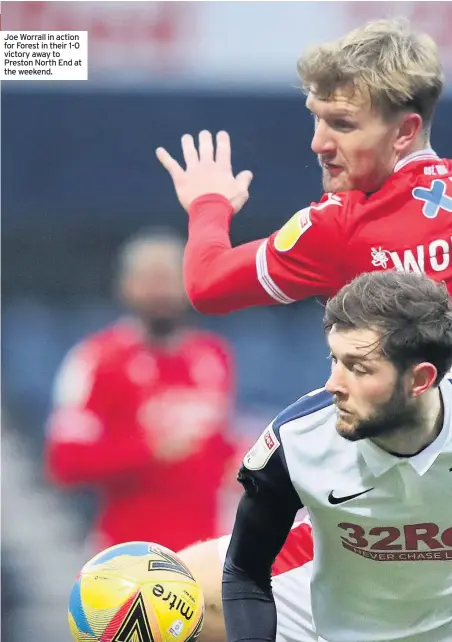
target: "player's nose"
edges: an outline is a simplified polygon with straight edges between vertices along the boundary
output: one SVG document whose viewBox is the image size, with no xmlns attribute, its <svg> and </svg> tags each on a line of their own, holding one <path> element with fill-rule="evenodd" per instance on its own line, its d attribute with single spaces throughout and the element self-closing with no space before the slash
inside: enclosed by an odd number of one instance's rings
<svg viewBox="0 0 452 642">
<path fill-rule="evenodd" d="M 311 148 L 313 152 L 317 155 L 321 156 L 326 155 L 331 155 L 335 149 L 335 145 L 333 140 L 330 134 L 330 131 L 326 124 L 322 121 L 319 121 L 316 126 L 312 140 L 311 144 Z"/>
<path fill-rule="evenodd" d="M 325 384 L 325 388 L 329 393 L 334 395 L 343 396 L 347 394 L 344 380 L 341 378 L 340 373 L 337 368 L 333 368 L 329 378 Z"/>
</svg>

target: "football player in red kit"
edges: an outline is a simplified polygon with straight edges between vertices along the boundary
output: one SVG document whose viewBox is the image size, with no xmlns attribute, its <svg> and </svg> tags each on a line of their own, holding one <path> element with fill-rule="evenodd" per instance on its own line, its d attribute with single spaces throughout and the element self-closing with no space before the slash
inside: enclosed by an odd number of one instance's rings
<svg viewBox="0 0 452 642">
<path fill-rule="evenodd" d="M 315 295 L 328 298 L 359 273 L 387 269 L 422 272 L 437 280 L 446 281 L 452 293 L 452 164 L 450 160 L 439 158 L 430 146 L 430 132 L 435 106 L 443 89 L 443 75 L 435 44 L 429 36 L 414 31 L 406 21 L 380 20 L 360 27 L 335 42 L 315 47 L 299 59 L 298 71 L 307 96 L 306 105 L 315 119 L 312 147 L 321 167 L 325 194 L 320 201 L 302 208 L 279 230 L 268 238 L 232 248 L 229 237 L 230 220 L 246 203 L 252 175 L 248 170 L 233 175 L 229 135 L 224 131 L 217 134 L 215 149 L 211 132 L 201 131 L 197 147 L 191 135 L 181 137 L 186 170 L 182 168 L 164 148 L 157 148 L 157 157 L 171 175 L 179 201 L 189 214 L 189 237 L 185 256 L 184 275 L 187 291 L 194 306 L 206 314 L 225 313 L 247 307 L 277 303 L 286 304 Z"/>
<path fill-rule="evenodd" d="M 171 237 L 140 234 L 125 243 L 120 256 L 118 287 L 122 298 L 132 315 L 89 337 L 70 351 L 56 378 L 54 409 L 50 418 L 46 449 L 47 473 L 53 481 L 64 486 L 84 484 L 97 490 L 100 498 L 100 513 L 95 523 L 93 548 L 97 550 L 125 541 L 136 540 L 156 541 L 174 550 L 217 534 L 218 490 L 233 452 L 227 433 L 233 399 L 234 375 L 229 346 L 216 335 L 190 328 L 184 319 L 188 304 L 182 282 L 183 243 Z"/>
</svg>

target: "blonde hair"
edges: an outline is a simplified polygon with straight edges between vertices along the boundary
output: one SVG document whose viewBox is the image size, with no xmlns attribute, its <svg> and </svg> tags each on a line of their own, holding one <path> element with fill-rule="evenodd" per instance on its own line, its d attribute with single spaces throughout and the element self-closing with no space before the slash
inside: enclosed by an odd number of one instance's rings
<svg viewBox="0 0 452 642">
<path fill-rule="evenodd" d="M 353 94 L 357 91 L 370 97 L 371 105 L 388 118 L 404 110 L 413 111 L 421 115 L 425 126 L 429 125 L 437 102 L 443 89 L 444 78 L 436 44 L 430 36 L 413 30 L 408 20 L 398 19 L 372 21 L 357 28 L 336 41 L 314 47 L 298 60 L 298 72 L 305 90 L 314 92 L 320 99 L 329 100 L 337 89 L 348 90 Z"/>
</svg>

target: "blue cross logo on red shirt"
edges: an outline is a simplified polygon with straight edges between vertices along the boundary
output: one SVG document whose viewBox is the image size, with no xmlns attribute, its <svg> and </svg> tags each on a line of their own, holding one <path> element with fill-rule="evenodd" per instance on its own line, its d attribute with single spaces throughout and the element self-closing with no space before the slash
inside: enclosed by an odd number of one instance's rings
<svg viewBox="0 0 452 642">
<path fill-rule="evenodd" d="M 425 188 L 417 187 L 412 191 L 412 195 L 418 200 L 424 201 L 422 212 L 428 219 L 435 219 L 441 208 L 449 212 L 452 212 L 452 198 L 446 195 L 446 183 L 442 180 L 434 180 L 429 188 Z"/>
</svg>

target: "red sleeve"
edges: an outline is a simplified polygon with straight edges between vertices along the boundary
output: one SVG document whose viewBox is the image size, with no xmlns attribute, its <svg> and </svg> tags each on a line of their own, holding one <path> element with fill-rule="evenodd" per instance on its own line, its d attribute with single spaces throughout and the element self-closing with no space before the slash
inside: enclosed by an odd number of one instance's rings
<svg viewBox="0 0 452 642">
<path fill-rule="evenodd" d="M 349 201 L 347 197 L 336 195 L 325 195 L 318 204 L 313 204 L 295 213 L 279 231 L 274 233 L 258 251 L 257 264 L 258 277 L 263 286 L 272 297 L 280 303 L 290 303 L 314 296 L 328 297 L 334 295 L 346 282 L 346 272 L 344 267 L 347 239 L 345 224 L 347 219 L 346 212 Z"/>
<path fill-rule="evenodd" d="M 189 211 L 189 235 L 184 258 L 184 280 L 187 293 L 192 304 L 198 311 L 208 314 L 221 314 L 253 306 L 261 306 L 275 303 L 258 281 L 256 269 L 256 257 L 258 249 L 262 244 L 262 240 L 256 241 L 232 248 L 229 236 L 230 224 L 233 212 L 230 202 L 222 196 L 213 194 L 200 197 L 193 202 Z"/>
<path fill-rule="evenodd" d="M 189 234 L 184 263 L 184 279 L 188 295 L 195 308 L 204 313 L 214 314 L 225 313 L 249 307 L 281 303 L 289 303 L 316 295 L 332 295 L 345 283 L 340 258 L 346 242 L 344 228 L 339 219 L 345 220 L 344 214 L 346 202 L 343 197 L 326 195 L 320 202 L 298 212 L 277 232 L 267 239 L 232 248 L 229 237 L 229 229 L 233 210 L 228 200 L 218 195 L 207 195 L 195 200 L 189 211 Z"/>
<path fill-rule="evenodd" d="M 91 350 L 80 347 L 69 354 L 56 378 L 55 391 L 55 404 L 50 419 L 45 451 L 45 463 L 46 471 L 51 480 L 57 483 L 67 485 L 71 484 L 94 483 L 102 484 L 121 474 L 130 475 L 151 464 L 152 454 L 137 427 L 131 425 L 123 426 L 116 418 L 114 405 L 117 400 L 115 373 L 101 362 L 97 364 Z"/>
</svg>

